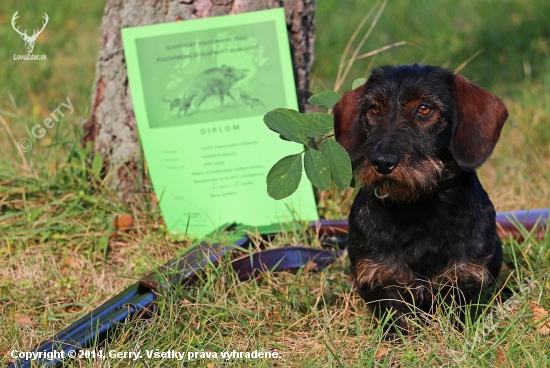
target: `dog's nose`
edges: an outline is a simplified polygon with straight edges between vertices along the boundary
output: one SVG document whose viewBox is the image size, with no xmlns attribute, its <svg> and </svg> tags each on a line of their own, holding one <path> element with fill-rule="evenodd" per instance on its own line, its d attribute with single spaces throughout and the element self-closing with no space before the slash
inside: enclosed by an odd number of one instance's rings
<svg viewBox="0 0 550 368">
<path fill-rule="evenodd" d="M 395 168 L 399 162 L 398 157 L 392 154 L 374 154 L 371 158 L 371 162 L 376 171 L 381 174 L 386 175 L 391 173 Z"/>
</svg>

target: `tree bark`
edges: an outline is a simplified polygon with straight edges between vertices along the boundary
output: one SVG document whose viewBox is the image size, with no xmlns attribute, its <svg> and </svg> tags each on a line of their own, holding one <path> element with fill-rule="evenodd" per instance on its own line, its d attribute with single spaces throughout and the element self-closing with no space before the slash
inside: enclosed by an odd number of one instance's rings
<svg viewBox="0 0 550 368">
<path fill-rule="evenodd" d="M 138 26 L 262 10 L 284 6 L 300 111 L 304 111 L 310 94 L 308 90 L 311 65 L 313 61 L 315 0 L 119 0 L 108 0 L 102 21 L 99 57 L 96 68 L 96 82 L 91 104 L 91 115 L 83 124 L 83 145 L 93 140 L 94 152 L 100 152 L 103 157 L 106 169 L 110 176 L 108 183 L 125 201 L 129 201 L 136 190 L 136 183 L 142 182 L 143 165 L 130 93 L 120 28 Z"/>
</svg>

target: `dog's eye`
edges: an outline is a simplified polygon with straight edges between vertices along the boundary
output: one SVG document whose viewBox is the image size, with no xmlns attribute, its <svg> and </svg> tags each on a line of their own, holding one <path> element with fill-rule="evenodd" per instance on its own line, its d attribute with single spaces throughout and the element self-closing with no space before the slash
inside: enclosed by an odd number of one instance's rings
<svg viewBox="0 0 550 368">
<path fill-rule="evenodd" d="M 417 114 L 420 115 L 426 116 L 430 114 L 431 114 L 432 110 L 433 109 L 426 105 L 420 105 L 417 110 Z"/>
<path fill-rule="evenodd" d="M 374 115 L 375 115 L 379 114 L 380 110 L 380 109 L 378 105 L 371 105 L 369 108 L 370 112 Z"/>
</svg>

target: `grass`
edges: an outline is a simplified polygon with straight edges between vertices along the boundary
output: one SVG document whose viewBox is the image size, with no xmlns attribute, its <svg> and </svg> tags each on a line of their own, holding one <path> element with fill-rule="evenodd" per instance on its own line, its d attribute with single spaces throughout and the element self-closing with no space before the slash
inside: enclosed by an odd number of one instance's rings
<svg viewBox="0 0 550 368">
<path fill-rule="evenodd" d="M 0 358 L 8 362 L 11 349 L 27 351 L 190 245 L 188 240 L 168 235 L 153 195 L 146 187 L 129 205 L 121 202 L 92 168 L 87 149 L 78 145 L 81 122 L 87 117 L 99 41 L 99 29 L 104 3 L 8 1 L 0 3 L 0 75 L 3 87 L 0 91 Z M 198 288 L 176 290 L 160 300 L 161 316 L 152 322 L 132 321 L 118 331 L 116 339 L 101 348 L 107 351 L 144 351 L 148 349 L 187 351 L 279 351 L 281 360 L 240 360 L 202 359 L 188 364 L 194 366 L 237 364 L 243 366 L 549 366 L 550 339 L 534 325 L 532 304 L 550 310 L 550 234 L 540 241 L 529 237 L 521 243 L 508 239 L 504 244 L 507 269 L 501 282 L 514 292 L 509 300 L 493 299 L 481 322 L 471 323 L 461 333 L 449 327 L 444 308 L 430 324 L 395 342 L 385 342 L 380 328 L 350 284 L 345 258 L 322 272 L 282 273 L 247 282 L 238 282 L 226 264 L 208 269 Z M 340 91 L 348 90 L 354 78 L 366 75 L 370 65 L 422 62 L 455 68 L 483 48 L 460 73 L 502 97 L 511 114 L 492 157 L 478 172 L 498 211 L 548 207 L 550 195 L 550 89 L 549 54 L 550 26 L 543 17 L 550 11 L 547 1 L 460 1 L 418 3 L 398 0 L 389 2 L 358 55 L 402 40 L 408 43 L 355 63 Z M 318 0 L 316 55 L 312 83 L 314 92 L 334 88 L 340 57 L 352 32 L 374 4 L 351 0 L 345 8 L 338 2 Z M 42 13 L 47 12 L 51 21 L 38 39 L 34 53 L 48 55 L 48 62 L 14 62 L 12 53 L 23 54 L 23 42 L 10 27 L 11 16 L 18 9 L 22 28 L 40 25 Z M 76 109 L 39 140 L 32 140 L 33 148 L 24 155 L 15 148 L 16 141 L 31 137 L 30 130 L 45 119 L 68 95 Z M 345 218 L 355 192 L 332 189 L 320 194 L 319 211 L 326 218 Z M 306 233 L 285 234 L 263 247 L 279 247 L 286 244 L 316 243 Z M 71 361 L 73 367 L 129 366 L 129 359 Z M 118 231 L 112 226 L 116 214 L 131 214 L 135 224 L 127 231 Z M 177 360 L 138 361 L 141 366 L 181 366 Z M 363 33 L 375 16 L 376 10 L 363 28 Z"/>
</svg>

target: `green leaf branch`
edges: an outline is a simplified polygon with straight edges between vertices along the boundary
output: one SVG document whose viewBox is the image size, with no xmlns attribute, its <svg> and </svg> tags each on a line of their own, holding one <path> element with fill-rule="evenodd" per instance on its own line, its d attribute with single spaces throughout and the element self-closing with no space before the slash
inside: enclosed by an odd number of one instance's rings
<svg viewBox="0 0 550 368">
<path fill-rule="evenodd" d="M 352 178 L 352 168 L 349 156 L 343 147 L 333 139 L 334 121 L 333 116 L 327 113 L 301 113 L 290 109 L 278 108 L 267 113 L 264 117 L 264 122 L 268 128 L 279 134 L 281 139 L 297 143 L 303 146 L 300 153 L 284 157 L 272 166 L 266 178 L 268 195 L 275 199 L 282 199 L 288 197 L 296 191 L 302 178 L 302 169 L 304 168 L 307 177 L 315 187 L 321 190 L 328 190 L 332 182 L 341 189 L 349 188 Z M 324 92 L 311 97 L 308 102 L 314 105 L 331 109 L 341 97 L 337 92 Z"/>
<path fill-rule="evenodd" d="M 300 113 L 294 110 L 281 108 L 270 111 L 264 117 L 264 122 L 270 129 L 279 134 L 281 139 L 298 143 L 305 147 L 302 152 L 282 158 L 271 169 L 266 177 L 268 195 L 276 199 L 284 199 L 296 191 L 300 183 L 302 175 L 302 169 L 305 168 L 306 175 L 315 187 L 321 190 L 326 190 L 333 183 L 340 188 L 345 189 L 351 186 L 358 187 L 352 172 L 351 161 L 345 149 L 333 139 L 334 122 L 333 116 L 327 113 Z M 377 24 L 389 0 L 379 0 L 364 17 L 350 38 L 342 54 L 333 91 L 320 93 L 311 97 L 308 101 L 313 105 L 326 108 L 331 110 L 341 97 L 337 92 L 345 82 L 354 63 L 358 60 L 369 58 L 392 48 L 408 44 L 404 41 L 395 42 L 365 53 L 361 53 L 362 48 Z M 365 78 L 358 78 L 352 83 L 352 90 L 367 82 Z M 373 14 L 375 14 L 373 19 L 361 38 L 357 38 Z"/>
</svg>

